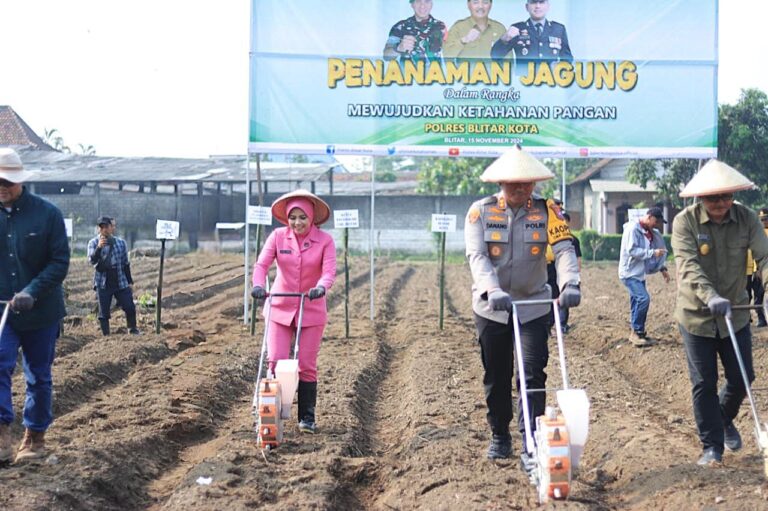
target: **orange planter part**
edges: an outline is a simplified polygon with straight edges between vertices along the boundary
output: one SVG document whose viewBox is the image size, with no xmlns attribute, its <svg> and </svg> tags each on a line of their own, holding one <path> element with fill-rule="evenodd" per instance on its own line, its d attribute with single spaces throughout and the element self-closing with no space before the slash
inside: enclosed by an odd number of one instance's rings
<svg viewBox="0 0 768 511">
<path fill-rule="evenodd" d="M 277 379 L 265 379 L 260 382 L 259 389 L 259 397 L 258 416 L 256 428 L 257 430 L 257 444 L 259 448 L 273 448 L 277 447 L 282 443 L 283 435 L 283 422 L 281 419 L 281 404 L 280 385 Z"/>
</svg>

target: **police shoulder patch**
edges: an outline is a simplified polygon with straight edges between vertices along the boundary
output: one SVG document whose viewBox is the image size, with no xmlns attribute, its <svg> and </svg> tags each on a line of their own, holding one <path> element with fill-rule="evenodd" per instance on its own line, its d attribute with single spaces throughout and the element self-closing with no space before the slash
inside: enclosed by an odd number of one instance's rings
<svg viewBox="0 0 768 511">
<path fill-rule="evenodd" d="M 472 206 L 469 211 L 468 214 L 468 221 L 473 224 L 478 222 L 479 218 L 480 218 L 481 214 L 480 208 L 476 206 Z"/>
</svg>

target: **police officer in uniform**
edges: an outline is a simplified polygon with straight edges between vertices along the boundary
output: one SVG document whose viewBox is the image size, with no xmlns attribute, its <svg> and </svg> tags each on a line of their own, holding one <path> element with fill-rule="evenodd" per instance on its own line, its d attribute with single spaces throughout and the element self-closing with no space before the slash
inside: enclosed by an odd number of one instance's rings
<svg viewBox="0 0 768 511">
<path fill-rule="evenodd" d="M 532 194 L 536 182 L 553 178 L 553 174 L 540 162 L 517 146 L 490 165 L 481 176 L 482 181 L 499 183 L 501 192 L 471 204 L 465 220 L 466 252 L 473 279 L 472 294 L 473 311 L 481 347 L 488 422 L 493 436 L 487 454 L 490 459 L 508 458 L 512 453 L 509 425 L 512 419 L 512 385 L 514 350 L 514 338 L 511 311 L 512 301 L 550 299 L 553 293 L 548 285 L 545 254 L 548 243 L 552 245 L 557 267 L 560 306 L 573 307 L 580 303 L 579 273 L 571 234 L 559 208 L 552 200 L 547 200 Z M 545 389 L 547 375 L 549 322 L 550 304 L 518 307 L 527 389 Z M 545 395 L 542 391 L 529 394 L 531 421 L 545 411 Z M 533 464 L 523 444 L 521 463 L 526 472 L 532 470 Z M 518 429 L 524 432 L 524 420 L 519 412 Z M 519 399 L 518 409 L 523 410 Z"/>
<path fill-rule="evenodd" d="M 491 57 L 497 59 L 506 57 L 512 52 L 518 63 L 526 62 L 531 60 L 572 61 L 573 58 L 569 44 L 566 29 L 563 24 L 546 19 L 546 15 L 549 9 L 549 0 L 527 0 L 526 9 L 531 17 L 526 21 L 512 24 L 509 28 L 493 45 L 491 51 Z"/>
<path fill-rule="evenodd" d="M 675 314 L 683 340 L 691 383 L 694 414 L 703 451 L 698 465 L 720 464 L 725 447 L 734 452 L 742 447 L 742 440 L 734 420 L 747 393 L 724 317 L 731 317 L 738 347 L 749 381 L 754 380 L 749 310 L 732 310 L 732 305 L 747 305 L 749 300 L 746 289 L 747 253 L 750 249 L 758 267 L 758 273 L 764 282 L 768 279 L 768 240 L 754 211 L 734 201 L 733 192 L 753 188 L 754 184 L 733 168 L 716 160 L 710 160 L 692 179 L 680 193 L 680 197 L 699 197 L 701 201 L 684 209 L 674 218 L 671 242 L 677 267 L 678 287 Z M 718 357 L 722 363 L 725 381 L 718 393 Z"/>
</svg>

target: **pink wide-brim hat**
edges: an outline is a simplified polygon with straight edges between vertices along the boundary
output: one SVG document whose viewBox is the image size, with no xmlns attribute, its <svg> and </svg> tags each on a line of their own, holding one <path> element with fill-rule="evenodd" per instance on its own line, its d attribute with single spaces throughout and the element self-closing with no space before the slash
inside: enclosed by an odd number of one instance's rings
<svg viewBox="0 0 768 511">
<path fill-rule="evenodd" d="M 313 204 L 314 210 L 314 225 L 320 225 L 326 222 L 330 216 L 330 208 L 327 203 L 315 195 L 308 191 L 303 189 L 299 189 L 285 194 L 276 199 L 273 203 L 271 207 L 272 214 L 275 219 L 284 225 L 288 225 L 288 215 L 287 206 L 291 199 L 302 198 L 309 200 Z"/>
</svg>

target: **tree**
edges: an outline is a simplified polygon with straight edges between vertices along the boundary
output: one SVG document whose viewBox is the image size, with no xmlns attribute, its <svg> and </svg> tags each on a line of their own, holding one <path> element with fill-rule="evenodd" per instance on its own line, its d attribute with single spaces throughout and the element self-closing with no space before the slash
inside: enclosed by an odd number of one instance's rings
<svg viewBox="0 0 768 511">
<path fill-rule="evenodd" d="M 720 160 L 725 162 L 737 169 L 757 185 L 760 189 L 739 193 L 739 199 L 748 205 L 763 206 L 765 193 L 768 192 L 768 173 L 765 168 L 768 161 L 768 96 L 765 92 L 755 89 L 743 89 L 739 101 L 734 105 L 721 105 L 719 112 L 718 144 Z"/>
<path fill-rule="evenodd" d="M 435 158 L 424 162 L 418 173 L 418 180 L 417 193 L 439 195 L 478 195 L 491 194 L 498 191 L 498 185 L 494 183 L 485 183 L 480 180 L 480 176 L 485 169 L 494 160 L 490 158 Z"/>
<path fill-rule="evenodd" d="M 765 163 L 768 159 L 768 95 L 756 89 L 745 89 L 736 105 L 721 105 L 719 111 L 718 134 L 718 147 L 719 159 L 737 169 L 756 184 L 760 189 L 738 193 L 739 200 L 749 206 L 760 206 L 764 204 L 764 196 L 768 189 L 768 175 L 765 171 Z M 701 161 L 693 159 L 671 159 L 669 160 L 635 160 L 630 163 L 627 173 L 628 180 L 645 188 L 649 181 L 655 181 L 658 189 L 657 199 L 680 206 L 684 203 L 679 197 L 679 192 L 698 170 Z M 661 172 L 657 170 L 656 161 L 661 161 Z"/>
<path fill-rule="evenodd" d="M 663 202 L 668 202 L 678 207 L 683 206 L 683 200 L 679 196 L 680 188 L 691 179 L 699 168 L 699 160 L 693 159 L 676 159 L 654 160 L 632 160 L 627 169 L 627 177 L 629 182 L 637 184 L 645 189 L 650 181 L 654 182 L 658 191 L 654 199 Z M 661 167 L 659 170 L 659 162 Z"/>
<path fill-rule="evenodd" d="M 44 141 L 49 145 L 58 151 L 69 153 L 71 152 L 70 148 L 65 144 L 63 139 L 56 128 L 48 129 L 44 127 Z"/>
</svg>

